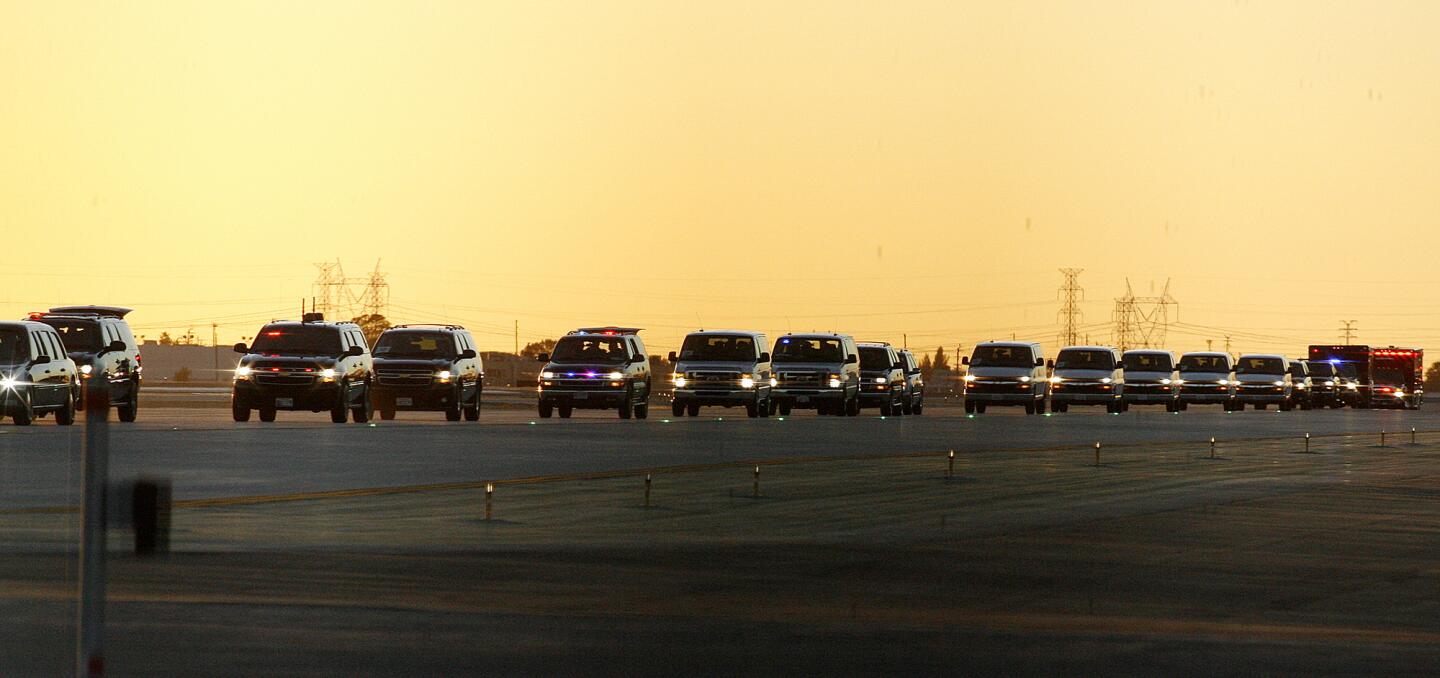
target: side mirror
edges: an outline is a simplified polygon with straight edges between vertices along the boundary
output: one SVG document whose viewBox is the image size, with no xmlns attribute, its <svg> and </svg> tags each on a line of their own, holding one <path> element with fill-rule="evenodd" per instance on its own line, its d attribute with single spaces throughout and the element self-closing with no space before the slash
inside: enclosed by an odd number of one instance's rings
<svg viewBox="0 0 1440 678">
<path fill-rule="evenodd" d="M 764 363 L 771 362 L 771 356 L 769 352 L 762 352 L 759 357 L 759 362 Z"/>
<path fill-rule="evenodd" d="M 469 360 L 478 357 L 474 349 L 466 349 L 459 354 L 459 359 L 464 360 Z"/>
<path fill-rule="evenodd" d="M 1040 367 L 1045 367 L 1046 363 L 1045 359 L 1041 358 L 1037 358 L 1035 362 L 1035 366 Z"/>
<path fill-rule="evenodd" d="M 242 342 L 240 342 L 233 345 L 233 350 L 237 353 L 244 354 L 250 352 L 246 344 Z"/>
<path fill-rule="evenodd" d="M 631 356 L 629 362 L 633 364 L 638 363 L 642 363 L 646 362 L 646 356 L 636 354 L 638 355 Z"/>
<path fill-rule="evenodd" d="M 905 370 L 905 366 L 903 362 L 896 361 L 891 368 L 895 369 L 899 369 L 903 371 Z"/>
<path fill-rule="evenodd" d="M 858 358 L 855 354 L 851 354 L 846 357 L 844 364 L 854 364 L 858 362 Z"/>
<path fill-rule="evenodd" d="M 126 347 L 125 343 L 121 340 L 117 339 L 110 342 L 101 353 L 117 352 L 124 351 Z"/>
<path fill-rule="evenodd" d="M 539 353 L 536 357 L 537 362 L 546 363 L 550 361 L 550 354 L 546 353 Z"/>
<path fill-rule="evenodd" d="M 361 346 L 353 345 L 345 351 L 344 356 L 350 357 L 363 355 L 364 350 Z"/>
<path fill-rule="evenodd" d="M 29 362 L 33 366 L 43 365 L 50 363 L 52 360 L 50 356 L 43 354 L 39 354 Z"/>
<path fill-rule="evenodd" d="M 669 362 L 673 363 L 677 362 L 677 354 L 674 350 L 668 353 L 668 358 Z"/>
<path fill-rule="evenodd" d="M 962 356 L 961 360 L 961 364 L 966 366 L 970 365 L 970 357 L 968 356 Z"/>
<path fill-rule="evenodd" d="M 1053 359 L 1051 360 L 1047 360 L 1043 362 L 1044 366 L 1050 369 L 1054 369 L 1054 363 Z M 1037 360 L 1037 367 L 1043 363 Z"/>
</svg>

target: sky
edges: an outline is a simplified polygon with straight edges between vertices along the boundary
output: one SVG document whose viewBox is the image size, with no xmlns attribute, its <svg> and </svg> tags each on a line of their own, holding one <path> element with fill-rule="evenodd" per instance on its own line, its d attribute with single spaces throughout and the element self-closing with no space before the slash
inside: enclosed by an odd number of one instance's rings
<svg viewBox="0 0 1440 678">
<path fill-rule="evenodd" d="M 1358 343 L 1440 344 L 1440 276 L 1424 253 L 1440 251 L 1440 40 L 1440 4 L 1432 2 L 849 2 L 210 2 L 42 3 L 0 0 L 0 228 L 7 256 L 0 274 L 0 318 L 66 303 L 130 305 L 137 335 L 217 334 L 222 345 L 251 336 L 266 319 L 296 316 L 322 262 L 340 261 L 350 276 L 385 272 L 393 321 L 465 323 L 485 350 L 514 350 L 516 323 L 522 344 L 595 323 L 641 325 L 652 353 L 674 349 L 690 329 L 831 330 L 926 350 L 1013 337 L 1057 344 L 1060 267 L 1083 268 L 1082 339 L 1111 342 L 1113 301 L 1131 284 L 1136 296 L 1173 295 L 1166 346 L 1176 350 L 1221 349 L 1299 353 L 1307 344 L 1336 341 L 1341 320 L 1356 320 Z"/>
</svg>

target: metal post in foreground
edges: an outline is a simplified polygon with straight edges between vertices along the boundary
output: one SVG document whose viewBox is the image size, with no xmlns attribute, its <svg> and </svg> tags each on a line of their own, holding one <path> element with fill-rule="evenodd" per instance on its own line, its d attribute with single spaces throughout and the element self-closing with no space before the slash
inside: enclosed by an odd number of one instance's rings
<svg viewBox="0 0 1440 678">
<path fill-rule="evenodd" d="M 1386 447 L 1386 432 L 1383 428 L 1380 434 L 1380 447 Z"/>
<path fill-rule="evenodd" d="M 948 458 L 948 467 L 946 477 L 948 479 L 953 478 L 954 472 L 955 452 L 953 449 L 949 451 Z"/>
<path fill-rule="evenodd" d="M 99 677 L 105 674 L 103 639 L 106 589 L 106 513 L 108 474 L 108 424 L 109 400 L 108 385 L 103 377 L 89 381 L 85 389 L 85 429 L 82 453 L 83 503 L 81 529 L 79 606 L 75 672 L 80 677 Z"/>
<path fill-rule="evenodd" d="M 1097 468 L 1101 465 L 1100 461 L 1101 447 L 1101 442 L 1096 442 L 1094 446 L 1095 461 L 1094 464 Z"/>
<path fill-rule="evenodd" d="M 1416 444 L 1416 439 L 1417 431 L 1415 427 L 1412 427 L 1411 434 L 1411 444 L 1414 445 Z"/>
<path fill-rule="evenodd" d="M 493 496 L 495 487 L 493 483 L 487 483 L 485 489 L 485 496 L 484 519 L 488 522 L 492 516 L 492 510 Z"/>
<path fill-rule="evenodd" d="M 1213 459 L 1215 458 L 1216 444 L 1216 438 L 1212 436 L 1210 439 L 1210 458 Z"/>
<path fill-rule="evenodd" d="M 1305 435 L 1305 453 L 1310 453 L 1311 435 L 1308 431 Z"/>
<path fill-rule="evenodd" d="M 760 498 L 760 469 L 759 465 L 756 465 L 753 470 L 753 481 L 752 496 L 756 498 Z"/>
<path fill-rule="evenodd" d="M 644 507 L 648 509 L 650 506 L 651 486 L 652 482 L 651 474 L 647 473 L 644 480 Z"/>
</svg>

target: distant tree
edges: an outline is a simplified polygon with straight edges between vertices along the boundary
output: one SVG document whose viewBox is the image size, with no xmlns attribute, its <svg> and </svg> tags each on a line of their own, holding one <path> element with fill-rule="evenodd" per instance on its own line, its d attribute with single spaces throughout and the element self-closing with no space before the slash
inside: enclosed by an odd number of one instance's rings
<svg viewBox="0 0 1440 678">
<path fill-rule="evenodd" d="M 933 370 L 949 370 L 950 368 L 949 360 L 944 347 L 942 346 L 938 348 L 932 363 Z"/>
<path fill-rule="evenodd" d="M 541 353 L 552 353 L 557 341 L 553 339 L 544 339 L 544 340 L 527 344 L 521 350 L 520 355 L 524 357 L 533 358 L 537 356 Z"/>
<path fill-rule="evenodd" d="M 390 329 L 392 325 L 383 315 L 377 314 L 366 314 L 350 319 L 359 326 L 368 344 L 373 347 L 381 334 L 386 330 Z"/>
<path fill-rule="evenodd" d="M 182 367 L 174 373 L 173 380 L 176 382 L 189 382 L 192 376 L 191 371 L 188 367 Z"/>
<path fill-rule="evenodd" d="M 1435 362 L 1426 370 L 1424 378 L 1424 387 L 1427 392 L 1433 389 L 1437 392 L 1440 392 L 1440 362 Z"/>
<path fill-rule="evenodd" d="M 920 367 L 922 374 L 928 377 L 933 370 L 933 364 L 930 355 L 923 355 L 920 363 Z"/>
<path fill-rule="evenodd" d="M 162 331 L 158 341 L 159 345 L 169 346 L 174 345 L 174 341 L 168 333 Z"/>
</svg>

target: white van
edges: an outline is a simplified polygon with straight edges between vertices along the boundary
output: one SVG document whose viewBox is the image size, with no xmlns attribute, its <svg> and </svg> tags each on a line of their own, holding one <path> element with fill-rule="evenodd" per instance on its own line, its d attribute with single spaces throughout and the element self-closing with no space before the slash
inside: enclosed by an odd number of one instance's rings
<svg viewBox="0 0 1440 678">
<path fill-rule="evenodd" d="M 1164 405 L 1167 412 L 1180 412 L 1179 395 L 1179 378 L 1176 368 L 1176 358 L 1174 352 L 1152 349 L 1137 349 L 1124 352 L 1122 359 L 1124 378 L 1123 399 L 1127 408 L 1131 405 Z"/>
<path fill-rule="evenodd" d="M 1050 378 L 1051 400 L 1053 410 L 1058 413 L 1066 412 L 1071 405 L 1093 405 L 1104 406 L 1109 413 L 1116 414 L 1124 411 L 1124 377 L 1120 351 L 1116 348 L 1103 346 L 1073 346 L 1062 349 L 1055 359 L 1053 374 Z"/>
<path fill-rule="evenodd" d="M 1027 414 L 1044 413 L 1045 399 L 1049 391 L 1046 375 L 1046 364 L 1039 343 L 1015 342 L 987 342 L 977 345 L 971 356 L 962 358 L 962 364 L 969 367 L 964 379 L 964 404 L 966 413 L 984 413 L 990 405 L 1024 407 Z"/>
</svg>

